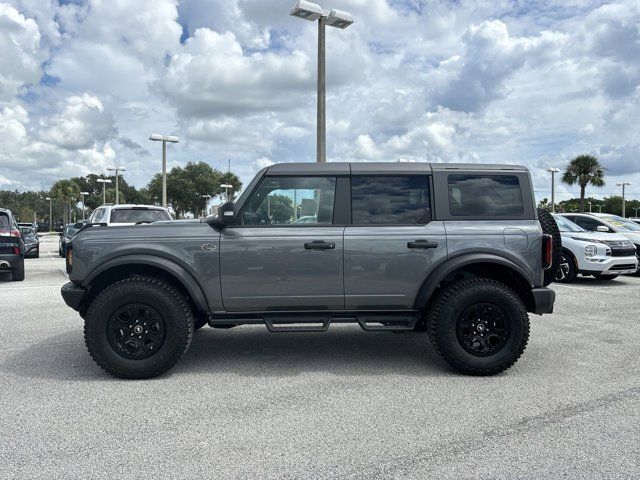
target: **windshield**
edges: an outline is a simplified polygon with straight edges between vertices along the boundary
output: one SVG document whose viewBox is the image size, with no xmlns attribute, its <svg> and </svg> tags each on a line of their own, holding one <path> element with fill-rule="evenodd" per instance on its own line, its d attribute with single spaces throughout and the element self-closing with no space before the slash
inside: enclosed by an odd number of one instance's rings
<svg viewBox="0 0 640 480">
<path fill-rule="evenodd" d="M 111 210 L 110 223 L 129 223 L 134 224 L 140 222 L 153 222 L 163 220 L 172 220 L 171 216 L 166 211 L 158 209 L 134 208 L 120 208 Z"/>
<path fill-rule="evenodd" d="M 559 228 L 560 232 L 586 232 L 586 230 L 564 217 L 554 215 L 554 218 Z"/>
<path fill-rule="evenodd" d="M 72 224 L 65 226 L 65 232 L 64 230 L 65 235 L 72 236 L 76 234 L 78 230 Z"/>
<path fill-rule="evenodd" d="M 599 217 L 613 225 L 622 231 L 636 231 L 640 232 L 640 226 L 634 222 L 626 219 L 622 217 L 614 215 L 608 215 L 604 216 Z"/>
</svg>

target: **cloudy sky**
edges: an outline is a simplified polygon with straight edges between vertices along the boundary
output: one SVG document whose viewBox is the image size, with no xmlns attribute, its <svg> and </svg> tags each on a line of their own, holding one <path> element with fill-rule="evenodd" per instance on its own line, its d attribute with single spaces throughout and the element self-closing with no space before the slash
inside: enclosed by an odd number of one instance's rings
<svg viewBox="0 0 640 480">
<path fill-rule="evenodd" d="M 147 141 L 150 133 L 175 134 L 182 143 L 168 147 L 171 166 L 202 160 L 222 169 L 231 158 L 233 168 L 246 182 L 258 169 L 273 162 L 315 161 L 315 85 L 317 29 L 313 23 L 287 16 L 294 0 L 0 0 L 0 189 L 47 188 L 57 179 L 103 171 L 114 162 L 128 167 L 127 180 L 142 187 L 160 167 L 160 144 Z M 437 0 L 332 0 L 324 6 L 352 12 L 357 22 L 347 30 L 328 29 L 328 157 L 330 161 L 457 161 L 524 164 L 531 168 L 538 198 L 549 195 L 548 166 L 563 168 L 572 156 L 583 153 L 597 154 L 609 171 L 602 195 L 617 193 L 616 181 L 632 181 L 631 195 L 640 198 L 640 1 L 607 2 L 586 0 L 491 0 L 487 1 Z M 559 200 L 572 194 L 570 190 L 559 187 Z"/>
</svg>

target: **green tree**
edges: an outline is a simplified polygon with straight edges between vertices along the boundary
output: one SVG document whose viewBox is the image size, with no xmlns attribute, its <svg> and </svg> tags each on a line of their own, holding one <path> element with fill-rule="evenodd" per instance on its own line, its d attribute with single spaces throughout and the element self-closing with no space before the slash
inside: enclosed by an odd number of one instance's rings
<svg viewBox="0 0 640 480">
<path fill-rule="evenodd" d="M 80 188 L 77 183 L 71 180 L 59 180 L 51 187 L 50 194 L 51 198 L 61 201 L 65 207 L 63 214 L 63 223 L 70 223 L 73 203 L 77 203 L 81 196 L 80 192 L 81 192 Z"/>
<path fill-rule="evenodd" d="M 562 177 L 562 181 L 568 185 L 573 185 L 578 184 L 580 187 L 580 199 L 578 208 L 580 212 L 584 212 L 586 187 L 589 185 L 600 187 L 604 186 L 604 170 L 596 156 L 588 155 L 580 155 L 571 160 Z"/>
<path fill-rule="evenodd" d="M 259 210 L 264 216 L 268 216 L 272 222 L 280 224 L 288 222 L 293 218 L 294 208 L 292 199 L 284 195 L 276 194 L 269 195 L 261 205 Z"/>
</svg>

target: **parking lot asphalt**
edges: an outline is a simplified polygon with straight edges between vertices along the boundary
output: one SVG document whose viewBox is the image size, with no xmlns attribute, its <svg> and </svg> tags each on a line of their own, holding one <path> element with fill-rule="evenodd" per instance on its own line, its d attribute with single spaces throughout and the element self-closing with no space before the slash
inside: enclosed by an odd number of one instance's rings
<svg viewBox="0 0 640 480">
<path fill-rule="evenodd" d="M 528 350 L 514 367 L 499 376 L 478 379 L 453 373 L 434 353 L 424 333 L 363 332 L 358 326 L 337 325 L 324 334 L 296 333 L 271 334 L 259 326 L 217 331 L 207 327 L 196 333 L 188 354 L 168 375 L 149 381 L 123 381 L 108 376 L 93 363 L 84 346 L 81 318 L 64 304 L 58 289 L 66 280 L 63 260 L 57 257 L 57 237 L 45 238 L 40 259 L 26 259 L 26 281 L 12 283 L 9 276 L 0 276 L 0 478 L 137 478 L 356 478 L 640 478 L 640 336 L 639 311 L 640 277 L 623 277 L 607 282 L 584 277 L 574 284 L 553 286 L 558 295 L 555 315 L 533 316 Z"/>
</svg>

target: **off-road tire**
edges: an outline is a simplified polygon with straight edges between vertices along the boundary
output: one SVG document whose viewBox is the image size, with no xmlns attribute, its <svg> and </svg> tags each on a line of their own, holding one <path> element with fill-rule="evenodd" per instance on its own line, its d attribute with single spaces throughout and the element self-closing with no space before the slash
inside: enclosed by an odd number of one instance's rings
<svg viewBox="0 0 640 480">
<path fill-rule="evenodd" d="M 524 351 L 529 338 L 529 318 L 523 301 L 516 293 L 503 283 L 485 278 L 476 278 L 455 282 L 437 294 L 430 306 L 427 315 L 429 337 L 435 351 L 453 368 L 461 373 L 480 376 L 497 374 L 508 369 L 517 361 Z M 509 333 L 502 347 L 493 354 L 486 356 L 477 356 L 465 350 L 457 336 L 457 320 L 468 307 L 481 302 L 489 302 L 501 308 L 506 314 Z"/>
<path fill-rule="evenodd" d="M 612 280 L 618 277 L 618 275 L 607 275 L 597 274 L 593 274 L 593 277 L 599 280 Z"/>
<path fill-rule="evenodd" d="M 550 268 L 544 272 L 544 286 L 548 285 L 554 281 L 561 260 L 562 246 L 561 234 L 553 216 L 547 211 L 543 209 L 538 209 L 538 218 L 544 234 L 550 234 L 553 238 L 553 253 L 552 264 Z"/>
<path fill-rule="evenodd" d="M 12 281 L 24 281 L 25 277 L 25 269 L 24 262 L 20 262 L 20 264 L 12 269 L 11 274 L 12 272 Z"/>
<path fill-rule="evenodd" d="M 554 278 L 554 282 L 561 283 L 571 283 L 575 281 L 578 275 L 577 266 L 573 257 L 569 252 L 563 251 L 561 254 L 561 258 L 560 263 L 556 272 L 556 277 Z M 558 278 L 561 273 L 562 267 L 566 259 L 568 270 L 562 279 Z"/>
<path fill-rule="evenodd" d="M 186 298 L 173 286 L 154 277 L 134 276 L 117 282 L 104 289 L 92 302 L 87 313 L 84 326 L 85 343 L 92 358 L 105 371 L 119 378 L 132 379 L 146 379 L 156 377 L 171 369 L 183 356 L 189 347 L 194 332 L 194 321 L 192 311 Z M 107 325 L 112 315 L 120 308 L 132 303 L 143 304 L 153 307 L 163 320 L 165 329 L 165 338 L 160 348 L 151 356 L 141 359 L 129 359 L 119 354 L 110 344 L 107 335 Z"/>
</svg>

